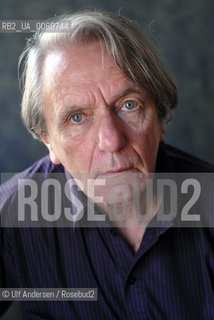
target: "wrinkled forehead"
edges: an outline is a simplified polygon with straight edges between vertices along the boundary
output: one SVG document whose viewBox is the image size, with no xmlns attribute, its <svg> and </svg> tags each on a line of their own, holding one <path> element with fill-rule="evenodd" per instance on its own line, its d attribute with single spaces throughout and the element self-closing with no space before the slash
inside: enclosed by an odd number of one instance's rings
<svg viewBox="0 0 214 320">
<path fill-rule="evenodd" d="M 70 89 L 72 88 L 73 94 L 75 89 L 79 92 L 84 92 L 87 88 L 94 89 L 99 86 L 103 91 L 110 90 L 114 85 L 115 91 L 117 86 L 122 88 L 122 89 L 129 85 L 133 82 L 125 76 L 121 69 L 117 66 L 112 57 L 104 46 L 97 41 L 89 44 L 80 45 L 70 48 L 53 50 L 46 55 L 43 66 L 42 75 L 42 83 L 43 93 L 63 95 L 68 94 Z"/>
</svg>

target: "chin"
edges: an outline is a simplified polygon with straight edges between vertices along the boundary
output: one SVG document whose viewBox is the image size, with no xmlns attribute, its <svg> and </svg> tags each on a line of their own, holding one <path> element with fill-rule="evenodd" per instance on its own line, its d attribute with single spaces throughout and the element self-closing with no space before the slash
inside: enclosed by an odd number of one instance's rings
<svg viewBox="0 0 214 320">
<path fill-rule="evenodd" d="M 94 202 L 97 202 L 97 200 L 101 203 L 110 205 L 119 204 L 129 203 L 130 204 L 137 199 L 138 199 L 145 189 L 147 180 L 142 173 L 134 173 L 119 176 L 118 174 L 114 176 L 113 175 L 100 179 L 95 179 L 94 185 L 95 185 L 93 197 L 92 197 Z M 96 185 L 96 180 L 99 181 L 100 185 Z M 88 194 L 89 198 L 91 196 Z"/>
</svg>

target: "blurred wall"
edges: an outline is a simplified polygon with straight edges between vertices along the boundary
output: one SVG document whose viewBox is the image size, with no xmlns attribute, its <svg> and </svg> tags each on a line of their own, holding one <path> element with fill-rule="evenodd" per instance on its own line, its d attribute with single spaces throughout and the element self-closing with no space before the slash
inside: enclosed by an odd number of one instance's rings
<svg viewBox="0 0 214 320">
<path fill-rule="evenodd" d="M 209 161 L 214 161 L 214 130 L 213 123 L 214 115 L 213 100 L 214 92 L 213 88 L 214 78 L 214 44 L 213 40 L 214 28 L 213 14 L 214 10 L 214 2 L 210 0 L 129 0 L 116 1 L 112 0 L 60 0 L 39 0 L 35 1 L 19 0 L 0 0 L 0 13 L 1 19 L 34 19 L 41 20 L 60 14 L 79 9 L 102 9 L 117 12 L 139 22 L 149 34 L 160 50 L 177 80 L 180 92 L 179 106 L 175 112 L 173 120 L 166 127 L 166 141 Z M 26 40 L 33 34 L 23 33 L 19 34 L 15 33 L 0 33 L 1 44 L 0 49 L 0 164 L 1 172 L 15 172 L 20 171 L 48 152 L 40 142 L 34 140 L 23 126 L 20 115 L 20 96 L 17 78 L 17 64 L 18 58 L 25 46 Z"/>
</svg>

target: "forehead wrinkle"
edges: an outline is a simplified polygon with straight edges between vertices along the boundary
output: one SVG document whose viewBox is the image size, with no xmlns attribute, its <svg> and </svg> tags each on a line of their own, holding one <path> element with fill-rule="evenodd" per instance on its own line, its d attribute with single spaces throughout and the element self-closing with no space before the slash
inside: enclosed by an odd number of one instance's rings
<svg viewBox="0 0 214 320">
<path fill-rule="evenodd" d="M 108 106 L 107 105 L 111 106 L 116 100 L 131 93 L 142 94 L 142 90 L 136 88 L 135 84 L 131 83 L 129 86 L 129 82 L 121 88 L 115 88 L 114 86 L 114 91 L 111 96 L 111 85 L 107 84 L 102 87 L 96 86 L 95 85 L 91 86 L 89 90 L 82 89 L 78 90 L 77 89 L 78 93 L 74 93 L 71 95 L 68 88 L 68 95 L 66 89 L 62 87 L 61 94 L 58 94 L 58 98 L 55 105 L 56 109 L 57 118 L 65 118 L 64 114 L 65 115 L 77 110 L 89 108 L 95 108 L 102 105 Z"/>
<path fill-rule="evenodd" d="M 132 80 L 128 79 L 121 69 L 116 65 L 111 57 L 105 54 L 104 53 L 102 64 L 98 62 L 97 69 L 95 65 L 95 70 L 91 68 L 86 75 L 84 69 L 80 64 L 80 70 L 74 67 L 74 70 L 72 61 L 68 61 L 64 65 L 63 71 L 57 67 L 57 71 L 53 70 L 52 76 L 49 80 L 47 84 L 49 90 L 47 92 L 51 95 L 51 99 L 56 113 L 58 114 L 62 108 L 73 105 L 78 106 L 97 106 L 99 103 L 104 102 L 109 105 L 110 105 L 118 98 L 124 95 L 124 91 L 126 91 L 128 87 L 134 87 L 135 85 Z M 60 65 L 63 62 L 59 61 Z"/>
<path fill-rule="evenodd" d="M 57 104 L 59 109 L 62 108 L 75 106 L 78 107 L 83 107 L 85 108 L 90 107 L 95 105 L 95 90 L 90 90 L 90 91 L 84 88 L 77 86 L 70 86 L 66 88 L 64 86 L 59 92 L 56 103 Z"/>
</svg>

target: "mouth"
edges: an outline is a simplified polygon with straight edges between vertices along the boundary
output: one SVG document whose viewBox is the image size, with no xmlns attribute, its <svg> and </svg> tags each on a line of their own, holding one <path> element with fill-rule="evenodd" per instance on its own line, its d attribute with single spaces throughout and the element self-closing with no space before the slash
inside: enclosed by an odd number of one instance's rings
<svg viewBox="0 0 214 320">
<path fill-rule="evenodd" d="M 112 177 L 110 176 L 114 177 L 118 175 L 120 175 L 128 173 L 128 174 L 135 173 L 140 173 L 142 172 L 137 169 L 132 167 L 128 167 L 130 168 L 123 168 L 111 169 L 104 172 L 100 172 L 97 176 L 98 177 Z"/>
</svg>

